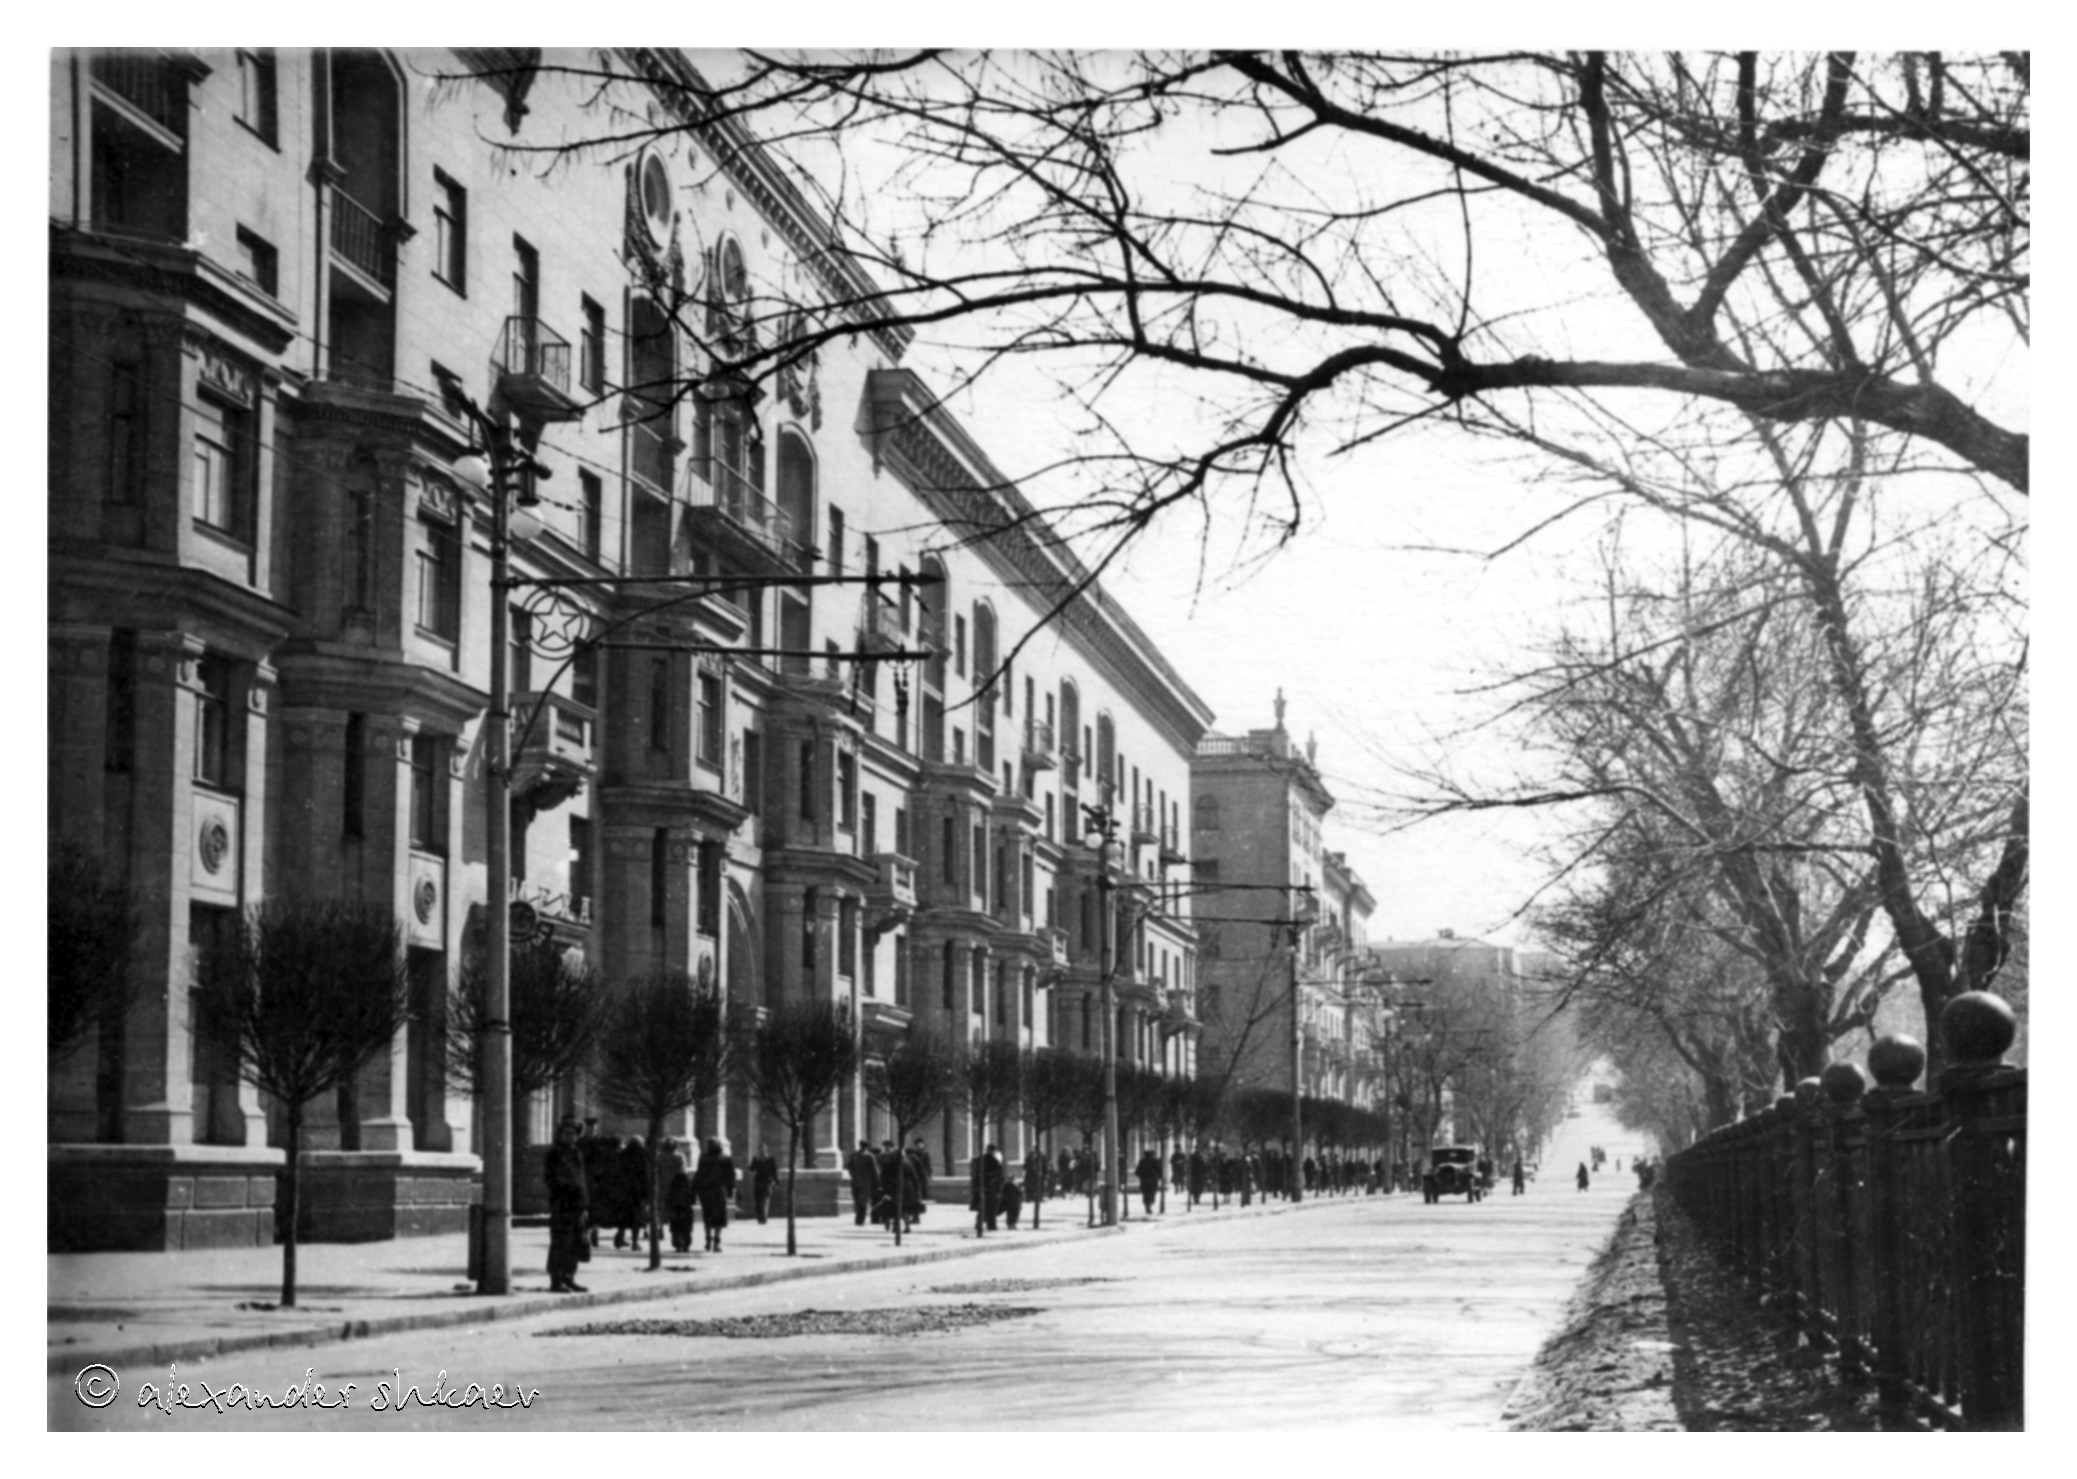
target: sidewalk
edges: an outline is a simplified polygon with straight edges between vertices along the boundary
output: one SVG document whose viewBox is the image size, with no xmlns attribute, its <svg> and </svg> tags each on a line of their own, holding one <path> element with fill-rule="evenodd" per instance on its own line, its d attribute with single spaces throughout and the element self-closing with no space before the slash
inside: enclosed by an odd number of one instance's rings
<svg viewBox="0 0 2077 1479">
<path fill-rule="evenodd" d="M 161 1253 L 48 1254 L 48 1373 L 65 1373 L 93 1362 L 146 1365 L 267 1347 L 298 1347 L 403 1331 L 492 1321 L 881 1267 L 930 1262 L 1050 1242 L 1100 1237 L 1144 1225 L 1135 1197 L 1123 1229 L 1088 1228 L 1084 1199 L 1048 1200 L 1039 1231 L 1031 1229 L 1029 1205 L 1021 1229 L 977 1238 L 963 1204 L 936 1201 L 898 1249 L 883 1228 L 855 1226 L 850 1216 L 803 1219 L 797 1224 L 798 1256 L 786 1256 L 784 1220 L 732 1222 L 723 1253 L 672 1254 L 666 1246 L 660 1270 L 649 1272 L 647 1250 L 614 1250 L 608 1234 L 579 1273 L 584 1295 L 558 1295 L 547 1292 L 545 1227 L 514 1227 L 511 1240 L 512 1295 L 480 1297 L 466 1279 L 466 1236 L 453 1234 L 356 1244 L 305 1244 L 298 1247 L 298 1308 L 280 1311 L 281 1249 L 277 1247 Z M 1180 1198 L 1172 1198 L 1165 1223 L 1269 1214 L 1341 1202 L 1343 1198 L 1309 1199 L 1296 1207 L 1281 1201 L 1182 1212 Z"/>
</svg>

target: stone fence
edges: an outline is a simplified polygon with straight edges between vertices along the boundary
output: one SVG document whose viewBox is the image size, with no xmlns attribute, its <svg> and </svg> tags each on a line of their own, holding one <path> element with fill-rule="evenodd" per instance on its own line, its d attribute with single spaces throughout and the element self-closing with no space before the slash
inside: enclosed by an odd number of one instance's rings
<svg viewBox="0 0 2077 1479">
<path fill-rule="evenodd" d="M 1884 1426 L 2006 1430 L 2023 1427 L 2027 1073 L 2000 1061 L 2015 1037 L 2013 1012 L 1989 993 L 1968 993 L 1949 1003 L 1939 1023 L 1951 1060 L 1936 1087 L 1914 1088 L 1927 1060 L 1923 1047 L 1909 1036 L 1884 1037 L 1868 1053 L 1867 1073 L 1852 1063 L 1836 1062 L 1767 1109 L 1714 1132 L 1665 1163 L 1668 1185 L 1679 1206 L 1809 1347 L 1827 1353 L 1846 1383 L 1875 1385 Z"/>
</svg>

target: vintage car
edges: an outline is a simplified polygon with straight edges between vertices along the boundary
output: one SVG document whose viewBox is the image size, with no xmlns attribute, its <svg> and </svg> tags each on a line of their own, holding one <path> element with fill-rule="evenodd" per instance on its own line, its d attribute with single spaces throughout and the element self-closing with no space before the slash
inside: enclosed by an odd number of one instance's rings
<svg viewBox="0 0 2077 1479">
<path fill-rule="evenodd" d="M 1479 1200 L 1484 1192 L 1477 1164 L 1477 1151 L 1470 1147 L 1450 1146 L 1432 1148 L 1429 1155 L 1430 1163 L 1422 1182 L 1424 1202 L 1431 1203 L 1439 1201 L 1442 1196 L 1463 1194 L 1471 1203 Z"/>
</svg>

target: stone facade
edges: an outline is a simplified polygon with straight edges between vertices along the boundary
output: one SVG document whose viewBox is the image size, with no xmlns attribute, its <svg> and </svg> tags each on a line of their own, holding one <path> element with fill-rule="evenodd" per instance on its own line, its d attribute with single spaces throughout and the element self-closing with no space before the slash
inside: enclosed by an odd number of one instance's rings
<svg viewBox="0 0 2077 1479">
<path fill-rule="evenodd" d="M 1188 1073 L 1196 940 L 1180 877 L 1191 757 L 1211 716 L 1142 631 L 1095 587 L 1037 630 L 1082 572 L 978 446 L 902 363 L 906 333 L 871 321 L 769 383 L 650 398 L 640 386 L 700 382 L 707 361 L 673 317 L 768 334 L 799 305 L 870 288 L 815 250 L 830 229 L 749 138 L 670 131 L 629 160 L 514 171 L 486 140 L 538 143 L 597 130 L 587 94 L 526 49 L 415 52 L 226 50 L 56 54 L 52 63 L 50 833 L 83 841 L 132 889 L 144 920 L 129 1008 L 50 1072 L 51 1246 L 177 1247 L 270 1237 L 284 1120 L 188 1022 L 200 935 L 269 896 L 385 902 L 407 926 L 421 1020 L 306 1123 L 305 1236 L 357 1240 L 461 1226 L 477 1193 L 477 1113 L 443 1075 L 446 986 L 481 943 L 485 905 L 528 904 L 544 949 L 580 952 L 611 984 L 657 969 L 712 983 L 735 1014 L 800 997 L 846 1003 L 871 1046 L 923 1019 L 964 1040 L 1092 1044 L 1098 934 L 1087 925 L 1101 855 L 1087 846 L 1084 806 L 1108 802 L 1128 824 L 1113 866 L 1156 891 L 1119 960 L 1121 1053 Z M 513 879 L 487 878 L 483 728 L 490 695 L 489 503 L 455 474 L 473 434 L 441 394 L 446 373 L 478 404 L 534 418 L 543 529 L 514 554 L 515 588 Z M 887 1130 L 855 1085 L 806 1147 L 803 1209 L 836 1209 L 844 1145 Z M 618 100 L 667 123 L 691 65 L 675 51 L 621 51 Z M 783 1148 L 782 1129 L 736 1090 L 679 1117 L 669 1130 Z M 561 1112 L 606 1115 L 582 1074 L 523 1105 L 524 1137 L 538 1145 Z M 959 1175 L 981 1138 L 1007 1138 L 954 1117 L 926 1128 L 941 1172 Z M 908 571 L 944 577 L 923 593 L 791 583 L 787 578 Z M 731 594 L 624 582 L 689 574 L 758 582 Z M 538 1155 L 515 1154 L 518 1211 L 534 1203 Z M 928 661 L 856 659 L 930 648 Z"/>
</svg>

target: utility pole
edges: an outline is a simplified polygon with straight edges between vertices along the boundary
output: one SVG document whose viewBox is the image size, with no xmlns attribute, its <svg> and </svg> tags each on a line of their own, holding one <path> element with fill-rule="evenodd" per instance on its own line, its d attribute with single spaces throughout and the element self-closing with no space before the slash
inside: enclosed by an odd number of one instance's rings
<svg viewBox="0 0 2077 1479">
<path fill-rule="evenodd" d="M 1119 1140 L 1116 1079 L 1115 996 L 1114 885 L 1110 875 L 1111 853 L 1118 825 L 1111 804 L 1112 782 L 1105 777 L 1102 803 L 1082 808 L 1089 814 L 1089 830 L 1100 837 L 1098 878 L 1099 928 L 1099 1002 L 1102 1015 L 1100 1045 L 1102 1068 L 1103 1112 L 1102 1176 L 1100 1209 L 1101 1225 L 1112 1226 L 1117 1223 L 1117 1187 Z"/>
<path fill-rule="evenodd" d="M 1303 1051 L 1299 970 L 1299 945 L 1302 926 L 1295 919 L 1288 927 L 1288 945 L 1290 953 L 1289 990 L 1291 1005 L 1291 1051 L 1292 1081 L 1290 1129 L 1293 1149 L 1290 1159 L 1290 1200 L 1295 1204 L 1303 1200 L 1302 1162 L 1303 1158 L 1303 1130 L 1301 1104 L 1303 1081 Z"/>
</svg>

